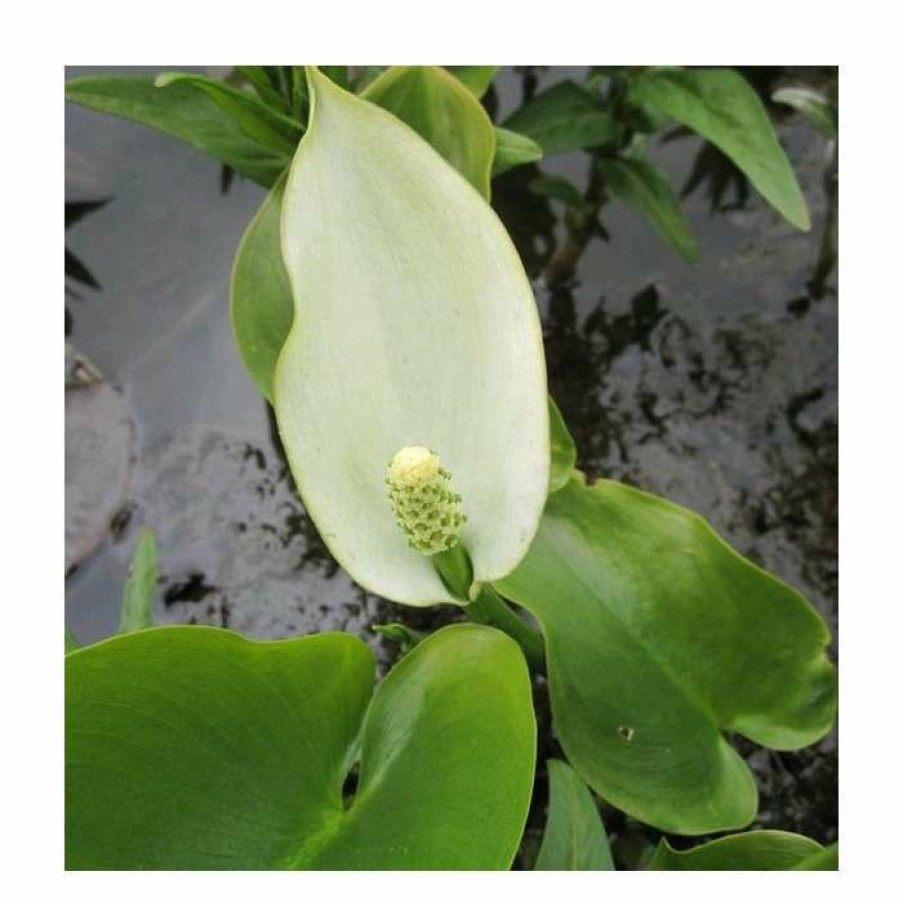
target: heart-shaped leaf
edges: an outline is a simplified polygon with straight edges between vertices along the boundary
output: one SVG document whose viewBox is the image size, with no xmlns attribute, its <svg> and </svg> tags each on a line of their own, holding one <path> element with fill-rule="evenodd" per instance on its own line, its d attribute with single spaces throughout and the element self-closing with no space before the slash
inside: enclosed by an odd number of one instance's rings
<svg viewBox="0 0 903 903">
<path fill-rule="evenodd" d="M 283 203 L 282 250 L 297 307 L 293 327 L 279 357 L 275 379 L 275 409 L 283 444 L 306 507 L 334 557 L 360 585 L 395 601 L 419 606 L 454 601 L 428 559 L 409 547 L 389 505 L 385 481 L 388 463 L 401 448 L 424 445 L 438 454 L 461 498 L 467 521 L 459 534 L 472 559 L 474 580 L 484 582 L 507 574 L 523 557 L 537 527 L 549 477 L 549 432 L 542 336 L 531 287 L 512 243 L 494 212 L 463 178 L 412 131 L 387 112 L 338 88 L 316 70 L 309 71 L 312 118 L 292 167 Z"/>
<path fill-rule="evenodd" d="M 717 871 L 741 871 L 786 870 L 797 868 L 811 857 L 824 852 L 822 846 L 814 840 L 797 834 L 773 830 L 761 830 L 723 837 L 688 850 L 680 851 L 673 849 L 665 838 L 661 840 L 648 867 L 652 870 Z"/>
<path fill-rule="evenodd" d="M 607 836 L 599 812 L 592 795 L 580 777 L 563 761 L 551 759 L 547 763 L 549 778 L 549 809 L 545 832 L 535 865 L 535 870 L 543 871 L 596 870 L 614 870 Z"/>
<path fill-rule="evenodd" d="M 93 76 L 71 80 L 66 83 L 66 98 L 87 108 L 113 114 L 157 129 L 182 140 L 220 160 L 239 173 L 269 188 L 290 162 L 292 150 L 279 141 L 277 146 L 260 142 L 258 133 L 252 128 L 249 134 L 247 118 L 243 123 L 234 117 L 234 109 L 227 108 L 196 84 L 185 81 L 177 82 L 167 87 L 157 87 L 151 78 Z M 271 117 L 277 114 L 248 94 L 241 97 L 245 117 Z M 240 100 L 232 98 L 237 105 Z"/>
<path fill-rule="evenodd" d="M 630 98 L 638 103 L 657 109 L 692 129 L 722 150 L 744 173 L 766 200 L 797 228 L 808 231 L 810 222 L 806 203 L 789 162 L 776 137 L 767 113 L 753 88 L 740 74 L 730 69 L 661 69 L 642 74 L 631 83 Z"/>
<path fill-rule="evenodd" d="M 550 497 L 536 539 L 522 564 L 495 588 L 536 615 L 544 632 L 555 729 L 572 766 L 599 794 L 634 817 L 669 832 L 697 834 L 743 827 L 756 815 L 757 793 L 751 773 L 721 731 L 734 731 L 773 748 L 793 749 L 816 741 L 832 727 L 835 710 L 836 676 L 824 652 L 830 636 L 822 619 L 798 593 L 736 554 L 700 517 L 683 508 L 615 482 L 601 481 L 589 488 L 576 479 Z"/>
<path fill-rule="evenodd" d="M 433 66 L 398 66 L 390 68 L 369 85 L 361 96 L 391 112 L 412 128 L 458 171 L 488 200 L 490 193 L 490 180 L 495 149 L 495 133 L 488 115 L 473 94 L 456 78 L 442 68 Z"/>
<path fill-rule="evenodd" d="M 370 700 L 375 666 L 367 645 L 350 635 L 330 634 L 273 642 L 253 642 L 226 631 L 197 627 L 158 628 L 124 635 L 72 653 L 66 658 L 66 860 L 68 869 L 498 869 L 510 866 L 524 826 L 532 788 L 535 734 L 529 678 L 517 644 L 498 631 L 474 625 L 454 625 L 426 638 L 392 671 Z M 343 785 L 360 749 L 359 782 L 352 798 L 343 800 Z"/>
</svg>

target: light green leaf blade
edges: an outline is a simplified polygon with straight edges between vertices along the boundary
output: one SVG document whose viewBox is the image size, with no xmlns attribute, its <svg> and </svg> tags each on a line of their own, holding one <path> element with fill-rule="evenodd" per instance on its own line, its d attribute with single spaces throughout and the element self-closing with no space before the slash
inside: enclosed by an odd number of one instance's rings
<svg viewBox="0 0 903 903">
<path fill-rule="evenodd" d="M 549 813 L 543 839 L 534 868 L 539 871 L 560 871 L 575 870 L 582 871 L 614 869 L 606 832 L 592 794 L 578 775 L 563 761 L 550 759 L 547 763 L 550 785 Z"/>
<path fill-rule="evenodd" d="M 648 160 L 627 157 L 615 159 L 601 158 L 597 164 L 605 179 L 605 184 L 612 194 L 644 214 L 667 243 L 687 262 L 699 260 L 699 253 L 689 225 L 681 209 L 679 200 L 666 175 Z"/>
<path fill-rule="evenodd" d="M 330 634 L 273 642 L 251 642 L 227 631 L 195 627 L 158 628 L 121 636 L 70 654 L 66 660 L 66 866 L 70 869 L 382 869 L 507 868 L 511 863 L 524 825 L 531 792 L 535 734 L 527 669 L 514 642 L 496 630 L 461 624 L 438 632 L 419 645 L 389 676 L 370 701 L 375 665 L 367 645 L 350 635 Z M 352 800 L 344 800 L 342 786 L 360 748 L 360 783 Z M 494 692 L 474 694 L 474 682 Z"/>
<path fill-rule="evenodd" d="M 645 73 L 631 82 L 630 97 L 640 103 L 656 108 L 692 129 L 718 147 L 740 168 L 766 200 L 792 224 L 803 231 L 811 228 L 807 206 L 790 164 L 776 137 L 767 113 L 754 90 L 739 73 L 729 69 L 664 69 Z"/>
<path fill-rule="evenodd" d="M 153 626 L 153 609 L 158 571 L 158 560 L 156 539 L 152 530 L 145 528 L 140 533 L 129 569 L 129 573 L 124 588 L 119 629 L 119 633 L 125 633 Z"/>
<path fill-rule="evenodd" d="M 294 310 L 289 279 L 280 252 L 280 237 L 282 202 L 287 177 L 287 173 L 277 181 L 247 228 L 238 249 L 233 266 L 230 294 L 230 309 L 233 334 L 245 367 L 258 389 L 269 402 L 273 402 L 273 379 L 278 358 L 292 325 Z"/>
<path fill-rule="evenodd" d="M 823 852 L 822 846 L 815 841 L 802 835 L 774 830 L 761 830 L 723 837 L 685 851 L 679 851 L 672 848 L 666 839 L 661 840 L 649 865 L 649 870 L 707 871 L 777 871 L 797 868 L 810 857 Z"/>
<path fill-rule="evenodd" d="M 279 153 L 292 155 L 303 133 L 301 124 L 273 109 L 250 92 L 237 89 L 222 81 L 195 74 L 172 72 L 162 74 L 155 79 L 155 86 L 164 89 L 173 85 L 191 85 L 208 96 L 237 122 L 252 140 Z"/>
<path fill-rule="evenodd" d="M 460 534 L 474 565 L 474 580 L 487 581 L 509 573 L 525 553 L 538 524 L 549 478 L 549 424 L 541 330 L 531 287 L 516 252 L 499 219 L 478 193 L 416 134 L 380 108 L 343 91 L 311 69 L 312 119 L 293 164 L 283 204 L 282 249 L 296 304 L 295 322 L 279 359 L 275 379 L 275 409 L 282 440 L 305 505 L 334 557 L 363 587 L 398 602 L 415 605 L 454 602 L 427 558 L 409 547 L 388 504 L 385 480 L 387 464 L 403 446 L 424 445 L 436 451 L 461 497 L 467 521 Z"/>
<path fill-rule="evenodd" d="M 546 154 L 552 154 L 585 149 L 616 141 L 620 132 L 617 122 L 592 93 L 569 79 L 558 83 L 538 94 L 511 115 L 503 124 L 505 128 L 525 135 L 538 143 Z"/>
<path fill-rule="evenodd" d="M 233 116 L 197 86 L 188 83 L 174 84 L 167 88 L 157 88 L 151 78 L 103 77 L 74 78 L 66 83 L 66 99 L 87 108 L 116 115 L 162 131 L 177 138 L 218 159 L 243 175 L 269 188 L 291 161 L 291 154 L 276 150 L 253 139 Z"/>
<path fill-rule="evenodd" d="M 440 67 L 418 66 L 399 66 L 390 68 L 369 85 L 361 96 L 391 112 L 412 128 L 475 187 L 485 198 L 489 198 L 492 164 L 495 153 L 495 133 L 487 113 L 468 89 L 457 79 Z"/>
<path fill-rule="evenodd" d="M 839 869 L 838 852 L 838 845 L 836 842 L 808 856 L 792 867 L 793 870 L 837 871 Z"/>
<path fill-rule="evenodd" d="M 775 91 L 772 95 L 772 99 L 776 102 L 788 105 L 802 114 L 828 138 L 834 139 L 838 138 L 838 112 L 835 106 L 830 103 L 826 97 L 818 92 L 804 86 L 788 86 Z"/>
<path fill-rule="evenodd" d="M 446 69 L 465 85 L 475 98 L 480 99 L 487 92 L 500 68 L 499 66 L 447 66 Z"/>
<path fill-rule="evenodd" d="M 530 138 L 507 129 L 495 126 L 496 140 L 496 149 L 492 172 L 493 178 L 513 168 L 540 160 L 543 156 L 543 148 Z"/>
<path fill-rule="evenodd" d="M 571 478 L 576 462 L 576 446 L 559 409 L 553 398 L 549 396 L 550 441 L 551 453 L 551 460 L 549 484 L 549 493 L 555 492 L 565 486 Z"/>
<path fill-rule="evenodd" d="M 756 815 L 757 793 L 751 773 L 721 731 L 736 731 L 761 744 L 781 749 L 794 749 L 816 741 L 830 729 L 836 711 L 836 675 L 824 652 L 830 638 L 824 622 L 798 593 L 737 555 L 697 514 L 616 482 L 600 481 L 590 488 L 575 479 L 549 497 L 538 535 L 522 564 L 495 588 L 536 615 L 545 636 L 551 699 L 557 733 L 570 763 L 598 794 L 628 813 L 665 831 L 690 835 L 744 827 Z"/>
<path fill-rule="evenodd" d="M 340 832 L 313 862 L 314 868 L 493 869 L 509 867 L 517 850 L 529 808 L 535 764 L 536 731 L 528 671 L 518 645 L 499 631 L 474 625 L 454 625 L 424 639 L 395 668 L 377 692 L 367 718 L 363 738 L 359 789 Z"/>
</svg>

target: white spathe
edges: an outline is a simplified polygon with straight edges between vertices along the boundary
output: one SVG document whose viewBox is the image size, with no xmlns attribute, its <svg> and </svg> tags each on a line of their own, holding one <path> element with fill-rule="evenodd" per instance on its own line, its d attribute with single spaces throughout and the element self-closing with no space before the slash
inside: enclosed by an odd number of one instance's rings
<svg viewBox="0 0 903 903">
<path fill-rule="evenodd" d="M 545 366 L 540 325 L 530 284 L 504 227 L 480 194 L 411 129 L 387 112 L 340 89 L 317 70 L 308 69 L 312 119 L 292 163 L 282 213 L 282 248 L 295 302 L 295 321 L 279 359 L 275 380 L 275 407 L 280 433 L 305 506 L 334 557 L 361 586 L 391 600 L 416 606 L 453 601 L 427 557 L 410 548 L 394 518 L 385 481 L 387 464 L 401 448 L 420 445 L 435 451 L 450 474 L 467 519 L 459 537 L 471 555 L 475 581 L 490 581 L 510 573 L 525 554 L 537 528 L 546 497 L 549 474 L 549 433 Z"/>
</svg>

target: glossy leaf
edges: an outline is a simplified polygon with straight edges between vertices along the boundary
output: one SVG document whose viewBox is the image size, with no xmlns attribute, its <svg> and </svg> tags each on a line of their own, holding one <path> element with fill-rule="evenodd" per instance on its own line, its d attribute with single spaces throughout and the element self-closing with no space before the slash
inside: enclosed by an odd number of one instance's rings
<svg viewBox="0 0 903 903">
<path fill-rule="evenodd" d="M 550 441 L 551 455 L 551 461 L 549 483 L 549 493 L 554 492 L 566 485 L 572 476 L 576 461 L 576 446 L 559 409 L 553 398 L 549 396 Z"/>
<path fill-rule="evenodd" d="M 173 72 L 159 75 L 154 82 L 157 87 L 165 89 L 174 85 L 191 85 L 211 98 L 240 125 L 251 140 L 277 152 L 292 155 L 303 133 L 303 128 L 299 123 L 271 108 L 251 93 L 234 88 L 222 81 L 195 74 Z"/>
<path fill-rule="evenodd" d="M 273 380 L 277 361 L 292 324 L 294 309 L 289 281 L 280 251 L 280 228 L 283 198 L 286 180 L 284 175 L 276 183 L 247 228 L 238 249 L 233 266 L 230 297 L 233 333 L 243 362 L 259 391 L 273 403 Z"/>
<path fill-rule="evenodd" d="M 241 174 L 266 187 L 271 186 L 290 162 L 291 154 L 259 143 L 250 136 L 243 125 L 211 97 L 195 85 L 183 82 L 164 88 L 157 88 L 152 79 L 143 78 L 99 76 L 74 79 L 66 82 L 66 99 L 87 108 L 113 114 L 159 130 L 182 140 L 220 160 Z"/>
<path fill-rule="evenodd" d="M 580 777 L 563 761 L 551 759 L 547 761 L 550 798 L 548 816 L 544 835 L 534 868 L 539 871 L 596 870 L 614 870 L 607 836 L 598 809 L 591 793 Z"/>
<path fill-rule="evenodd" d="M 521 133 L 537 142 L 546 154 L 551 154 L 584 149 L 616 141 L 619 134 L 619 127 L 609 112 L 603 109 L 598 99 L 590 92 L 572 81 L 568 80 L 558 83 L 538 94 L 511 115 L 503 124 L 505 128 Z"/>
<path fill-rule="evenodd" d="M 159 628 L 121 636 L 68 655 L 66 662 L 66 867 L 72 869 L 498 869 L 510 866 L 523 829 L 531 792 L 535 734 L 528 675 L 516 643 L 497 631 L 472 625 L 454 625 L 427 638 L 394 669 L 370 699 L 375 667 L 369 647 L 351 635 L 330 634 L 273 642 L 251 642 L 227 631 L 197 627 Z M 352 799 L 343 799 L 343 785 L 360 749 L 359 781 Z"/>
<path fill-rule="evenodd" d="M 688 850 L 680 851 L 673 849 L 665 838 L 661 840 L 649 865 L 650 870 L 717 871 L 738 871 L 787 870 L 796 868 L 814 854 L 823 852 L 822 846 L 815 841 L 801 835 L 775 830 L 761 830 L 723 837 Z"/>
<path fill-rule="evenodd" d="M 794 870 L 837 871 L 839 867 L 838 856 L 838 845 L 836 842 L 816 852 L 812 853 L 791 868 Z"/>
<path fill-rule="evenodd" d="M 496 147 L 492 173 L 493 177 L 497 176 L 513 168 L 540 160 L 543 156 L 543 148 L 530 138 L 507 129 L 495 127 Z"/>
<path fill-rule="evenodd" d="M 684 260 L 690 262 L 698 260 L 699 254 L 697 246 L 676 194 L 667 176 L 647 159 L 621 157 L 616 159 L 600 159 L 597 164 L 605 179 L 606 186 L 612 195 L 622 200 L 646 216 L 658 232 Z"/>
<path fill-rule="evenodd" d="M 487 200 L 495 148 L 495 135 L 491 121 L 486 112 L 473 95 L 460 81 L 441 68 L 433 66 L 399 66 L 390 68 L 369 85 L 361 96 L 392 113 L 412 128 L 475 187 Z"/>
<path fill-rule="evenodd" d="M 282 440 L 305 505 L 334 557 L 365 589 L 412 606 L 454 601 L 427 558 L 409 547 L 388 503 L 385 479 L 388 462 L 405 446 L 424 445 L 436 452 L 462 498 L 467 521 L 460 534 L 474 565 L 474 580 L 489 581 L 511 571 L 525 553 L 538 523 L 549 477 L 549 429 L 542 338 L 532 290 L 513 245 L 495 213 L 472 188 L 414 132 L 374 105 L 345 92 L 311 69 L 312 119 L 293 165 L 283 203 L 282 249 L 296 304 L 295 322 L 279 359 L 275 379 L 275 409 Z"/>
<path fill-rule="evenodd" d="M 823 94 L 803 86 L 788 86 L 773 92 L 772 99 L 776 102 L 785 104 L 798 111 L 826 136 L 831 139 L 836 139 L 838 135 L 838 111 Z"/>
<path fill-rule="evenodd" d="M 447 70 L 466 86 L 476 99 L 480 99 L 488 90 L 500 67 L 496 66 L 447 66 Z"/>
<path fill-rule="evenodd" d="M 154 534 L 150 529 L 144 529 L 140 533 L 130 566 L 123 594 L 119 632 L 125 633 L 153 626 L 154 599 L 158 575 L 157 546 Z"/>
<path fill-rule="evenodd" d="M 766 111 L 754 90 L 739 73 L 729 69 L 663 69 L 645 73 L 631 82 L 631 98 L 638 102 L 656 108 L 689 127 L 718 147 L 740 168 L 766 200 L 797 228 L 808 231 L 810 222 L 805 201 L 789 162 L 777 139 Z"/>
<path fill-rule="evenodd" d="M 550 495 L 537 537 L 523 563 L 495 588 L 536 615 L 545 636 L 550 694 L 557 735 L 572 767 L 605 799 L 640 820 L 666 831 L 691 835 L 738 828 L 750 823 L 756 812 L 757 792 L 751 773 L 721 732 L 735 731 L 772 748 L 793 749 L 814 742 L 830 730 L 835 714 L 836 676 L 824 652 L 830 638 L 823 620 L 797 592 L 742 558 L 716 535 L 702 518 L 674 504 L 609 480 L 587 487 L 574 479 L 564 488 Z"/>
</svg>

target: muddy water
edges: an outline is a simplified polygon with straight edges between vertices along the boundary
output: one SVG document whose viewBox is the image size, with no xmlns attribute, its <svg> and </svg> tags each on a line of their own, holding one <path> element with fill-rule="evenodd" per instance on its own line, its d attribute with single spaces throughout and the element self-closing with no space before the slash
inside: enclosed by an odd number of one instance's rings
<svg viewBox="0 0 903 903">
<path fill-rule="evenodd" d="M 513 173 L 496 183 L 494 200 L 531 273 L 544 325 L 550 387 L 577 439 L 582 470 L 639 485 L 702 512 L 737 549 L 801 590 L 836 628 L 837 556 L 837 279 L 813 286 L 826 210 L 826 139 L 792 116 L 779 129 L 811 208 L 814 229 L 805 235 L 784 224 L 753 195 L 740 209 L 712 210 L 709 179 L 684 202 L 702 253 L 700 264 L 684 265 L 639 216 L 615 203 L 602 210 L 608 238 L 592 237 L 569 272 L 549 262 L 568 258 L 573 245 L 560 208 L 528 192 L 529 172 Z M 159 623 L 213 623 L 263 638 L 342 628 L 365 636 L 386 665 L 397 650 L 373 634 L 370 625 L 397 619 L 427 629 L 456 616 L 454 610 L 403 610 L 360 590 L 332 563 L 294 492 L 265 405 L 246 376 L 234 350 L 228 316 L 228 278 L 235 247 L 263 192 L 239 180 L 223 195 L 218 164 L 167 137 L 125 122 L 69 106 L 66 113 L 67 200 L 112 199 L 68 230 L 67 243 L 103 286 L 68 301 L 72 341 L 120 392 L 134 427 L 121 447 L 107 450 L 113 460 L 127 459 L 129 478 L 104 542 L 66 578 L 66 621 L 81 642 L 91 641 L 116 630 L 121 585 L 138 528 L 152 526 L 160 543 Z M 740 743 L 758 777 L 762 798 L 759 825 L 805 832 L 826 843 L 837 836 L 837 738 L 798 753 L 772 753 Z M 680 185 L 685 182 L 703 145 L 686 137 L 653 146 L 652 155 Z M 649 833 L 616 813 L 607 813 L 619 860 L 627 865 Z M 586 185 L 587 156 L 576 154 L 552 158 L 542 168 Z M 518 104 L 524 84 L 519 72 L 504 72 L 496 101 L 503 112 Z M 729 186 L 721 206 L 734 207 L 735 186 Z M 560 78 L 561 71 L 538 74 L 539 83 Z"/>
</svg>

